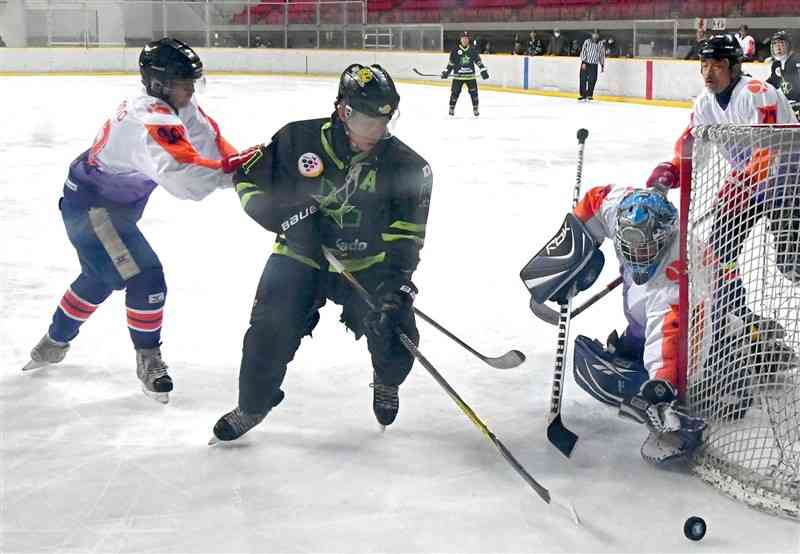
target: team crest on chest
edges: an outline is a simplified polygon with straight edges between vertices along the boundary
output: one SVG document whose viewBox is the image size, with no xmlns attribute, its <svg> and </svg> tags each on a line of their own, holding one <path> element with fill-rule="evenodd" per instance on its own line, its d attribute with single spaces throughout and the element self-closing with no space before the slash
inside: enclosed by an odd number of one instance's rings
<svg viewBox="0 0 800 554">
<path fill-rule="evenodd" d="M 320 176 L 324 170 L 324 165 L 321 159 L 317 154 L 309 152 L 309 153 L 302 154 L 298 160 L 298 170 L 301 175 L 305 177 L 314 178 Z"/>
</svg>

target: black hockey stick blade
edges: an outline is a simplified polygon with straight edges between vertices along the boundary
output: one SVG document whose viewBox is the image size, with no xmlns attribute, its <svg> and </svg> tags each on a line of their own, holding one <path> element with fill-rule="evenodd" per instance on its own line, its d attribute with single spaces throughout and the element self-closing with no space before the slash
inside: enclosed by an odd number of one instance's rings
<svg viewBox="0 0 800 554">
<path fill-rule="evenodd" d="M 440 74 L 429 74 L 423 73 L 416 69 L 417 68 L 412 68 L 412 71 L 418 75 L 424 77 L 440 77 Z"/>
<path fill-rule="evenodd" d="M 415 314 L 475 356 L 496 369 L 512 369 L 522 364 L 526 359 L 523 353 L 517 350 L 511 350 L 498 357 L 491 357 L 483 355 L 434 320 L 419 309 L 415 307 L 413 309 Z"/>
<path fill-rule="evenodd" d="M 559 313 L 548 306 L 537 302 L 531 296 L 530 305 L 531 311 L 540 319 L 554 326 L 558 325 L 559 319 Z"/>
<path fill-rule="evenodd" d="M 548 424 L 547 431 L 547 436 L 549 441 L 563 454 L 569 458 L 578 440 L 578 436 L 563 425 L 560 413 Z"/>
</svg>

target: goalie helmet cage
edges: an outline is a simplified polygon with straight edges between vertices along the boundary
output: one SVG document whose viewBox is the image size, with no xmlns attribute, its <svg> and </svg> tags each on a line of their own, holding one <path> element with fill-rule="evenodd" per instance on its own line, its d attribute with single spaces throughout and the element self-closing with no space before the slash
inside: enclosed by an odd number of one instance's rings
<svg viewBox="0 0 800 554">
<path fill-rule="evenodd" d="M 800 372 L 796 353 L 800 353 L 800 272 L 792 276 L 791 267 L 800 261 L 800 125 L 717 125 L 696 127 L 680 153 L 681 195 L 680 243 L 682 266 L 680 289 L 682 346 L 678 366 L 686 369 L 678 383 L 690 410 L 708 421 L 704 439 L 691 461 L 692 471 L 720 491 L 755 508 L 800 521 Z"/>
</svg>

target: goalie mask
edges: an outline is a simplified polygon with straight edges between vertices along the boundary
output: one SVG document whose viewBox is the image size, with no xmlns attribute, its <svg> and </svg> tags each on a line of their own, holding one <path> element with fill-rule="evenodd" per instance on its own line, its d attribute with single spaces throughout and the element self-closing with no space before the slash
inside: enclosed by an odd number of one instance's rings
<svg viewBox="0 0 800 554">
<path fill-rule="evenodd" d="M 628 193 L 619 203 L 614 241 L 616 251 L 625 268 L 629 270 L 634 282 L 640 285 L 646 283 L 654 274 L 675 235 L 677 228 L 677 211 L 665 196 L 655 191 L 647 190 L 635 190 Z"/>
</svg>

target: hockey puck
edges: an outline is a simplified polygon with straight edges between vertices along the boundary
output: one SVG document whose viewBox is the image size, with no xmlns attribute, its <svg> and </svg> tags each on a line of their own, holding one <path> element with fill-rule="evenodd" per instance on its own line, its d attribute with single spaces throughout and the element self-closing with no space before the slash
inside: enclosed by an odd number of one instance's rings
<svg viewBox="0 0 800 554">
<path fill-rule="evenodd" d="M 693 541 L 700 541 L 705 536 L 707 528 L 705 521 L 701 518 L 697 516 L 692 516 L 687 519 L 684 525 L 684 533 L 687 538 Z"/>
</svg>

